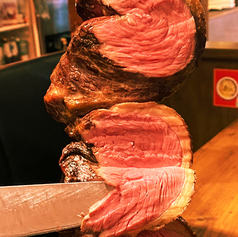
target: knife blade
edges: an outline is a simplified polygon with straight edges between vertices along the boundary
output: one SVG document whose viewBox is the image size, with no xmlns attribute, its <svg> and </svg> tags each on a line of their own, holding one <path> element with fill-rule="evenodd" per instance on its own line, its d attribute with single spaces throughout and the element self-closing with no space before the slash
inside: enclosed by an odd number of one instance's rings
<svg viewBox="0 0 238 237">
<path fill-rule="evenodd" d="M 93 204 L 102 199 L 114 188 L 107 185 L 102 181 L 94 181 L 90 182 L 66 183 L 34 185 L 4 186 L 0 188 L 0 237 L 31 236 L 73 228 L 80 226 L 80 224 L 84 214 L 88 214 L 89 209 Z"/>
</svg>

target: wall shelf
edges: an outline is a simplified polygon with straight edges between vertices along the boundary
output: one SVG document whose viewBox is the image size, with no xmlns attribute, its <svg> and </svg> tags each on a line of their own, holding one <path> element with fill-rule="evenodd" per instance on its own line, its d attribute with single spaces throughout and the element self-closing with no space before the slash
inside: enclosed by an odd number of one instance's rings
<svg viewBox="0 0 238 237">
<path fill-rule="evenodd" d="M 12 38 L 16 39 L 17 38 L 23 41 L 27 42 L 28 51 L 26 48 L 26 57 L 22 57 L 21 60 L 33 59 L 34 58 L 41 56 L 39 40 L 39 35 L 36 21 L 36 17 L 35 8 L 33 0 L 17 0 L 18 6 L 20 9 L 22 13 L 27 20 L 27 22 L 23 22 L 19 23 L 4 25 L 0 27 L 0 39 L 4 39 L 5 37 L 8 41 Z"/>
<path fill-rule="evenodd" d="M 0 27 L 0 33 L 3 32 L 5 32 L 19 29 L 27 27 L 29 27 L 29 23 L 19 23 L 21 24 L 9 25 L 8 25 Z"/>
</svg>

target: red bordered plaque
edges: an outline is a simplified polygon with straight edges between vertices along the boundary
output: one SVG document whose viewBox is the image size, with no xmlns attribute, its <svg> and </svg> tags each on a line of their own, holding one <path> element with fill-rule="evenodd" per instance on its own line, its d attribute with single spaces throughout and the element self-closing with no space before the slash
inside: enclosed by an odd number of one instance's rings
<svg viewBox="0 0 238 237">
<path fill-rule="evenodd" d="M 229 107 L 234 108 L 238 108 L 238 70 L 222 69 L 214 69 L 214 91 L 213 102 L 215 106 Z"/>
</svg>

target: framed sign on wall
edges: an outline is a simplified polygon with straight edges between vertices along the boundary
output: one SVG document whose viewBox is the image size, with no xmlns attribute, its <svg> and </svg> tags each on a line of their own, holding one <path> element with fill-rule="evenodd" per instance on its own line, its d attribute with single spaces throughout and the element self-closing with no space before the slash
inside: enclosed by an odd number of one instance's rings
<svg viewBox="0 0 238 237">
<path fill-rule="evenodd" d="M 227 107 L 238 108 L 238 70 L 224 69 L 214 69 L 214 89 L 213 94 L 214 92 L 213 101 L 214 105 L 217 106 Z"/>
</svg>

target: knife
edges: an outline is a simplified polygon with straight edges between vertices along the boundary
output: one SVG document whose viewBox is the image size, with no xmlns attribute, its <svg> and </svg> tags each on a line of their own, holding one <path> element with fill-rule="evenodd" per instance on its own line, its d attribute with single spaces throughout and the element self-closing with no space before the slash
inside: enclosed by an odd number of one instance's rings
<svg viewBox="0 0 238 237">
<path fill-rule="evenodd" d="M 93 204 L 102 199 L 113 189 L 113 187 L 106 185 L 104 181 L 93 181 L 91 182 L 63 183 L 52 184 L 34 185 L 4 186 L 0 187 L 0 237 L 31 236 L 73 228 L 80 226 L 83 216 L 89 213 L 89 209 Z"/>
</svg>

